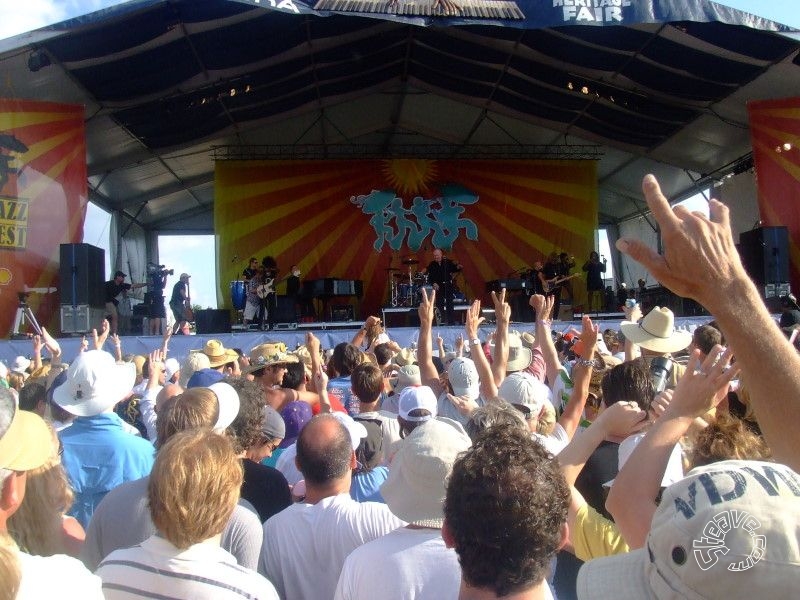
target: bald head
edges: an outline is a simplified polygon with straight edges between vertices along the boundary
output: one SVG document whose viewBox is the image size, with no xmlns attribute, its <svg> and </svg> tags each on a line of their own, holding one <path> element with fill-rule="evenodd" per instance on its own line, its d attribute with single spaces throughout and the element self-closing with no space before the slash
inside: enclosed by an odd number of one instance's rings
<svg viewBox="0 0 800 600">
<path fill-rule="evenodd" d="M 168 383 L 159 391 L 156 397 L 156 403 L 155 408 L 158 412 L 158 407 L 164 403 L 168 399 L 183 393 L 183 388 L 179 384 L 173 383 Z"/>
<path fill-rule="evenodd" d="M 302 429 L 297 441 L 297 465 L 308 484 L 321 486 L 328 485 L 336 480 L 349 476 L 352 466 L 351 461 L 353 454 L 350 437 L 344 425 L 332 415 L 323 414 L 315 417 Z"/>
</svg>

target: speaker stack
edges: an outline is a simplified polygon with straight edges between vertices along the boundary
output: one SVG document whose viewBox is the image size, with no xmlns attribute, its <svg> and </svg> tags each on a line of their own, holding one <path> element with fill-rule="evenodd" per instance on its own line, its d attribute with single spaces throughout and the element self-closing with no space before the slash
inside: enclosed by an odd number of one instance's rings
<svg viewBox="0 0 800 600">
<path fill-rule="evenodd" d="M 86 333 L 101 326 L 105 310 L 105 253 L 103 249 L 84 243 L 60 244 L 60 283 L 59 287 L 61 299 L 61 329 L 63 333 Z"/>
<path fill-rule="evenodd" d="M 773 227 L 760 227 L 740 234 L 739 252 L 744 266 L 748 273 L 759 289 L 762 296 L 772 310 L 778 310 L 780 297 L 790 294 L 788 229 L 782 225 Z"/>
</svg>

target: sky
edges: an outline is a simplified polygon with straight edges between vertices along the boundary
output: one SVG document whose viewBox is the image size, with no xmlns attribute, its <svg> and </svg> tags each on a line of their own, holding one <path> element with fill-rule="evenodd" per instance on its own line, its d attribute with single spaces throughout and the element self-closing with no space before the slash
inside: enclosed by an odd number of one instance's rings
<svg viewBox="0 0 800 600">
<path fill-rule="evenodd" d="M 216 307 L 216 283 L 214 279 L 214 237 L 209 236 L 162 236 L 159 243 L 160 261 L 169 268 L 174 268 L 176 276 L 183 271 L 192 274 L 192 301 L 204 307 Z M 121 3 L 127 0 L 0 0 L 0 40 Z M 749 12 L 800 29 L 800 0 L 723 0 L 718 3 Z M 102 247 L 107 247 L 108 225 L 109 216 L 100 209 L 93 209 L 88 212 L 84 241 Z M 688 202 L 693 210 L 708 210 L 703 198 L 694 198 Z M 111 266 L 107 264 L 107 272 L 111 272 Z"/>
<path fill-rule="evenodd" d="M 0 40 L 48 25 L 60 22 L 73 17 L 124 2 L 124 0 L 0 0 Z M 800 10 L 798 10 L 798 0 L 723 0 L 718 3 L 749 12 L 800 29 Z"/>
</svg>

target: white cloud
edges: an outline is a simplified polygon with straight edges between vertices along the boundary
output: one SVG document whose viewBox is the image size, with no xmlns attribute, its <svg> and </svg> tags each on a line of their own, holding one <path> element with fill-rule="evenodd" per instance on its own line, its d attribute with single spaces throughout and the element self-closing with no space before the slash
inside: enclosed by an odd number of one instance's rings
<svg viewBox="0 0 800 600">
<path fill-rule="evenodd" d="M 102 8 L 122 3 L 127 0 L 0 0 L 0 39 L 4 39 L 28 32 L 78 16 L 88 14 Z"/>
</svg>

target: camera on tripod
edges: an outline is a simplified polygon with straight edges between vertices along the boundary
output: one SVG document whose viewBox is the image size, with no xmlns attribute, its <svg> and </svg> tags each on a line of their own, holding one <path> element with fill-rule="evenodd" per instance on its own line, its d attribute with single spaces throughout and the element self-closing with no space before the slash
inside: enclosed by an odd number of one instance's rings
<svg viewBox="0 0 800 600">
<path fill-rule="evenodd" d="M 171 269 L 166 269 L 165 265 L 157 265 L 152 263 L 148 263 L 147 267 L 147 271 L 148 275 L 157 277 L 161 278 L 167 275 L 173 275 L 175 270 Z"/>
</svg>

